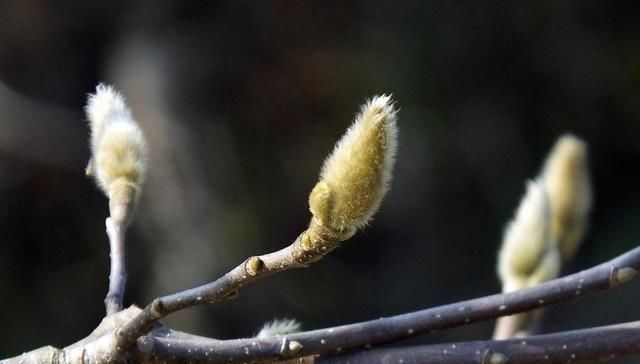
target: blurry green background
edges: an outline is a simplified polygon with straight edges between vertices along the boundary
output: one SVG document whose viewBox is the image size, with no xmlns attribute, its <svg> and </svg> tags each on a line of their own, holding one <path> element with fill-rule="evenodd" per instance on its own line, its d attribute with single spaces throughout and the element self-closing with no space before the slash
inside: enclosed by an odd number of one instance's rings
<svg viewBox="0 0 640 364">
<path fill-rule="evenodd" d="M 288 244 L 306 227 L 309 216 L 306 200 L 323 160 L 365 99 L 379 93 L 393 93 L 399 107 L 400 146 L 392 189 L 372 225 L 310 269 L 285 272 L 245 288 L 235 301 L 191 309 L 167 320 L 175 328 L 220 338 L 250 336 L 272 317 L 297 317 L 306 329 L 376 318 L 498 292 L 494 261 L 506 221 L 511 217 L 524 190 L 524 180 L 536 176 L 548 150 L 560 134 L 571 131 L 589 142 L 595 201 L 591 231 L 569 271 L 584 268 L 620 254 L 640 241 L 640 3 L 628 1 L 529 1 L 525 2 L 419 1 L 372 2 L 362 1 L 79 1 L 9 0 L 0 2 L 0 321 L 3 327 L 0 358 L 48 344 L 63 346 L 86 335 L 101 320 L 108 273 L 108 246 L 104 228 L 108 202 L 83 172 L 89 156 L 87 127 L 83 111 L 86 96 L 100 80 L 114 85 L 125 95 L 150 142 L 150 173 L 127 243 L 129 275 L 126 303 L 144 305 L 155 297 L 211 281 L 252 254 L 272 251 Z M 637 282 L 618 290 L 549 309 L 541 330 L 546 332 L 640 319 L 640 287 Z M 490 322 L 414 339 L 420 343 L 489 338 L 493 329 Z"/>
</svg>

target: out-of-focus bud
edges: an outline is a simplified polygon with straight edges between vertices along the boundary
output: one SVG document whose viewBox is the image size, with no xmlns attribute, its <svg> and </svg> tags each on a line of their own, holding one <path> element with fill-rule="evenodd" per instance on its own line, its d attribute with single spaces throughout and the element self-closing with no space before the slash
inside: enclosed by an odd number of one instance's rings
<svg viewBox="0 0 640 364">
<path fill-rule="evenodd" d="M 563 260 L 568 261 L 573 257 L 588 227 L 588 219 L 593 199 L 588 167 L 587 144 L 575 136 L 567 134 L 559 138 L 549 155 L 545 163 L 541 178 L 549 199 L 551 215 L 551 232 L 556 239 Z"/>
<path fill-rule="evenodd" d="M 541 181 L 537 180 L 528 182 L 527 189 L 514 218 L 507 227 L 499 254 L 498 265 L 498 271 L 504 293 L 534 286 L 557 277 L 560 272 L 561 266 L 560 255 L 551 231 L 550 209 L 548 199 Z M 538 321 L 541 310 L 534 311 L 498 318 L 493 338 L 499 340 L 519 336 L 527 336 Z"/>
<path fill-rule="evenodd" d="M 550 258 L 557 256 L 551 251 L 557 251 L 550 231 L 550 214 L 549 203 L 543 186 L 540 181 L 530 181 L 527 185 L 527 189 L 514 218 L 507 227 L 498 259 L 498 272 L 503 285 L 503 291 L 507 292 L 531 286 L 542 282 L 541 278 L 552 279 L 556 277 L 559 272 L 560 266 L 559 260 L 554 261 Z"/>
</svg>

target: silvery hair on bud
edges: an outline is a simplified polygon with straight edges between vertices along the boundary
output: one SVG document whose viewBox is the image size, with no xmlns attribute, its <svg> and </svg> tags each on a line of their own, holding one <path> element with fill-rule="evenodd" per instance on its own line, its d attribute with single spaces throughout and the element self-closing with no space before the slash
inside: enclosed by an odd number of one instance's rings
<svg viewBox="0 0 640 364">
<path fill-rule="evenodd" d="M 97 183 L 110 199 L 119 196 L 123 199 L 128 199 L 128 203 L 134 200 L 143 181 L 146 170 L 147 150 L 144 136 L 139 126 L 133 118 L 122 96 L 112 87 L 100 83 L 96 88 L 96 93 L 89 96 L 85 109 L 91 129 L 91 143 L 92 157 L 87 171 L 95 175 Z"/>
<path fill-rule="evenodd" d="M 294 333 L 300 331 L 300 323 L 299 323 L 293 319 L 275 319 L 272 321 L 266 323 L 255 337 L 258 338 L 265 338 Z"/>
<path fill-rule="evenodd" d="M 320 179 L 312 191 L 309 198 L 310 209 L 316 224 L 329 227 L 337 231 L 353 232 L 367 224 L 377 210 L 390 184 L 397 145 L 397 113 L 390 95 L 374 96 L 363 105 L 355 120 L 335 146 L 332 152 L 326 160 L 320 174 Z"/>
</svg>

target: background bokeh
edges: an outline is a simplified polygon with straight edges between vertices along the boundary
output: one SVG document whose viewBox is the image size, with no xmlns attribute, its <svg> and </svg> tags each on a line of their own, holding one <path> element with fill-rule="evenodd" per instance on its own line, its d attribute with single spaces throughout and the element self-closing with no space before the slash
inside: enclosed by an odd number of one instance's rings
<svg viewBox="0 0 640 364">
<path fill-rule="evenodd" d="M 419 1 L 370 2 L 366 1 L 79 1 L 9 0 L 0 2 L 0 321 L 3 327 L 0 358 L 47 344 L 62 346 L 86 335 L 101 320 L 108 273 L 108 247 L 104 227 L 108 202 L 83 172 L 89 154 L 83 104 L 98 82 L 112 83 L 123 92 L 150 141 L 150 173 L 128 240 L 129 277 L 126 303 L 144 305 L 155 297 L 210 281 L 253 254 L 275 250 L 288 244 L 305 228 L 309 215 L 306 201 L 322 162 L 365 99 L 379 93 L 393 93 L 400 110 L 400 148 L 391 191 L 371 226 L 312 268 L 279 274 L 244 289 L 236 300 L 177 313 L 168 320 L 171 327 L 220 338 L 248 336 L 273 317 L 296 317 L 308 329 L 386 316 L 498 292 L 494 261 L 502 232 L 524 191 L 524 181 L 536 175 L 548 150 L 562 133 L 573 132 L 588 141 L 596 200 L 590 233 L 569 271 L 593 265 L 633 247 L 640 239 L 640 3 L 628 1 L 523 2 Z M 558 306 L 548 311 L 542 331 L 554 331 L 640 319 L 638 282 L 615 291 Z M 488 338 L 493 328 L 490 322 L 414 339 L 421 343 Z"/>
</svg>

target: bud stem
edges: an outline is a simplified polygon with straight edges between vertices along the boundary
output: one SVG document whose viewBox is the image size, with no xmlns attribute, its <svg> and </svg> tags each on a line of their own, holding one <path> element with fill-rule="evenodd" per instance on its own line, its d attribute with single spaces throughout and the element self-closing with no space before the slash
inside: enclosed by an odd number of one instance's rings
<svg viewBox="0 0 640 364">
<path fill-rule="evenodd" d="M 125 260 L 125 244 L 126 220 L 115 220 L 110 217 L 105 220 L 107 234 L 109 238 L 110 246 L 110 261 L 111 263 L 109 279 L 109 290 L 104 301 L 107 315 L 113 314 L 122 310 L 123 306 L 123 298 L 127 276 Z"/>
</svg>

